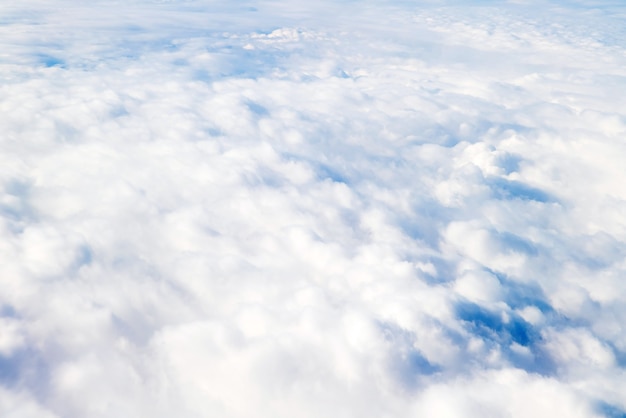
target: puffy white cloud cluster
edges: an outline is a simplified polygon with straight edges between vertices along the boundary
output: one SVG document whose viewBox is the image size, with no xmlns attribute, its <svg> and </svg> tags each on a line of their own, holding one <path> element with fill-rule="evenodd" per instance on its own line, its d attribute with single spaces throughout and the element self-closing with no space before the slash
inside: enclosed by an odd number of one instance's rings
<svg viewBox="0 0 626 418">
<path fill-rule="evenodd" d="M 387 417 L 410 416 L 465 417 L 619 417 L 626 414 L 626 289 L 622 279 L 626 271 L 625 107 L 626 51 L 617 5 L 577 2 L 533 2 L 417 2 L 319 2 L 131 1 L 30 1 L 0 5 L 0 413 L 7 417 Z"/>
</svg>

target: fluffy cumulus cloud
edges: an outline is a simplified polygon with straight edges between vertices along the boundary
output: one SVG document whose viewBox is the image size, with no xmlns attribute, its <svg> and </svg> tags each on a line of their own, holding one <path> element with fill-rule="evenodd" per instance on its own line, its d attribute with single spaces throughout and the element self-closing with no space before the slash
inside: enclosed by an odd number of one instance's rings
<svg viewBox="0 0 626 418">
<path fill-rule="evenodd" d="M 626 416 L 626 187 L 623 165 L 626 154 L 626 47 L 622 5 L 607 1 L 330 1 L 314 2 L 174 0 L 24 1 L 0 4 L 0 415 L 8 418 L 227 417 L 619 417 Z"/>
</svg>

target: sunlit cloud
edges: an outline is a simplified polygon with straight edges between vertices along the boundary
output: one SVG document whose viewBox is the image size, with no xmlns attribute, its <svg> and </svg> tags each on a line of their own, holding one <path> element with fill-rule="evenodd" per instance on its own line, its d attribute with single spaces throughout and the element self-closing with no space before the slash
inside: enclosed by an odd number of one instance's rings
<svg viewBox="0 0 626 418">
<path fill-rule="evenodd" d="M 326 2 L 118 1 L 28 1 L 0 6 L 0 248 L 2 263 L 0 302 L 0 412 L 6 417 L 237 417 L 526 416 L 619 417 L 625 415 L 626 291 L 623 282 L 626 248 L 624 161 L 626 55 L 621 5 L 594 1 L 421 1 Z"/>
</svg>

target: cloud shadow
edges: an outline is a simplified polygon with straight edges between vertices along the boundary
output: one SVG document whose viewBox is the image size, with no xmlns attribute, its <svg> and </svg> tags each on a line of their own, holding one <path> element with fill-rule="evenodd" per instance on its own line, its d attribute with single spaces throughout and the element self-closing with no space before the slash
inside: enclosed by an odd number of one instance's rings
<svg viewBox="0 0 626 418">
<path fill-rule="evenodd" d="M 540 189 L 532 187 L 521 182 L 508 180 L 503 178 L 492 178 L 487 179 L 487 183 L 490 187 L 494 196 L 499 199 L 504 200 L 510 200 L 517 199 L 527 201 L 534 201 L 542 203 L 550 203 L 557 202 L 556 198 L 548 193 Z"/>
</svg>

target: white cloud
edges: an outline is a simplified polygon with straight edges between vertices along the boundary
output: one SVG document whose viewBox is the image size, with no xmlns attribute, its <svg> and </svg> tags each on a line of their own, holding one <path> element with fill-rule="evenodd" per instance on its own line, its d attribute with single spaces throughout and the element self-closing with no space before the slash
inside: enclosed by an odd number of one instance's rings
<svg viewBox="0 0 626 418">
<path fill-rule="evenodd" d="M 624 51 L 618 5 L 563 2 L 367 2 L 301 2 L 139 1 L 28 1 L 0 6 L 0 127 L 0 252 L 3 256 L 0 301 L 0 412 L 9 417 L 224 416 L 318 417 L 444 416 L 606 416 L 624 414 L 623 370 L 626 345 L 623 275 L 625 245 L 622 137 L 626 127 L 623 109 Z"/>
<path fill-rule="evenodd" d="M 530 375 L 518 370 L 503 370 L 481 374 L 470 380 L 460 380 L 443 385 L 437 384 L 426 390 L 417 403 L 415 413 L 419 415 L 434 415 L 444 417 L 503 416 L 520 417 L 529 416 L 548 417 L 563 413 L 573 417 L 582 417 L 599 416 L 594 414 L 576 392 L 565 388 L 553 379 Z"/>
</svg>

